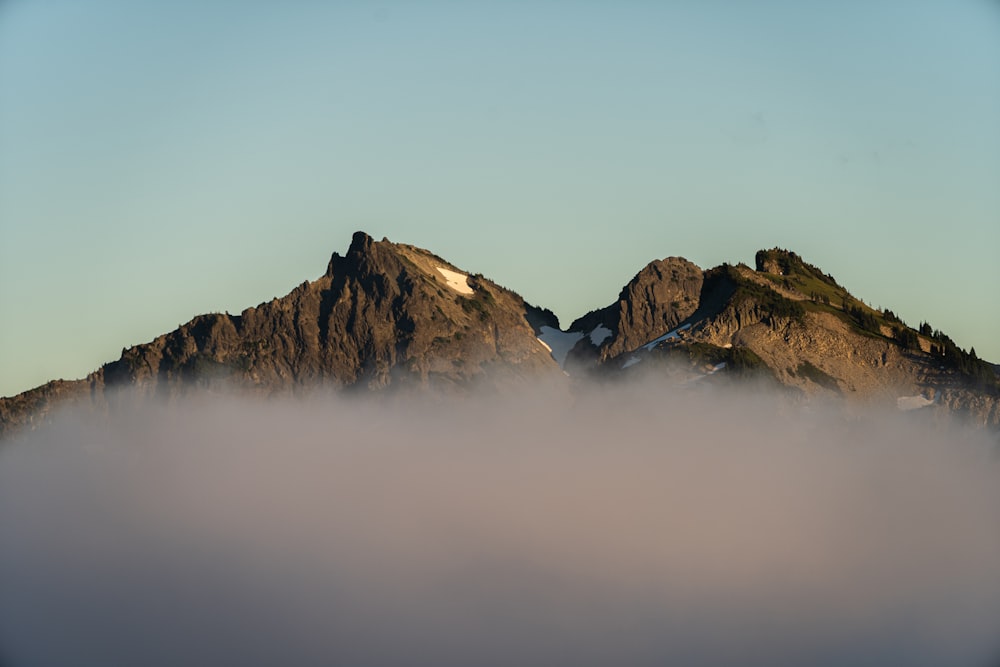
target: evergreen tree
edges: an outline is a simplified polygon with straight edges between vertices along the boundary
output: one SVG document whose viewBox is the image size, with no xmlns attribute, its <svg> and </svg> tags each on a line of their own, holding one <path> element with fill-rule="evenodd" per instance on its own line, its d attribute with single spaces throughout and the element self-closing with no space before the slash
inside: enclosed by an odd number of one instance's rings
<svg viewBox="0 0 1000 667">
<path fill-rule="evenodd" d="M 920 350 L 919 340 L 916 333 L 913 330 L 906 327 L 899 327 L 894 332 L 894 339 L 898 344 L 906 349 L 915 350 Z"/>
</svg>

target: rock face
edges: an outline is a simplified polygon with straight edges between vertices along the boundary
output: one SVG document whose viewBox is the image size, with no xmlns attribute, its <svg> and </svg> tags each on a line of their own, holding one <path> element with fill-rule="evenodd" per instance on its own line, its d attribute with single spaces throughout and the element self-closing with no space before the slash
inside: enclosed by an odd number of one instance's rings
<svg viewBox="0 0 1000 667">
<path fill-rule="evenodd" d="M 600 348 L 600 359 L 612 358 L 641 345 L 676 326 L 694 313 L 698 305 L 703 282 L 703 271 L 685 258 L 669 257 L 651 262 L 644 268 L 622 289 L 617 302 L 597 311 L 593 311 L 573 322 L 569 330 L 588 333 L 601 325 L 611 331 L 612 335 Z"/>
<path fill-rule="evenodd" d="M 341 388 L 377 389 L 392 386 L 464 385 L 488 378 L 486 370 L 502 370 L 504 375 L 525 377 L 554 368 L 551 359 L 526 319 L 529 307 L 519 296 L 481 277 L 468 277 L 462 293 L 449 285 L 440 269 L 460 274 L 452 265 L 422 249 L 386 241 L 377 242 L 359 231 L 345 256 L 334 253 L 323 277 L 301 284 L 286 296 L 244 311 L 238 316 L 216 314 L 198 317 L 170 334 L 124 352 L 121 359 L 105 367 L 106 381 L 149 386 L 158 391 L 172 392 L 182 380 L 211 381 L 218 379 L 258 387 L 267 392 L 326 384 Z"/>
<path fill-rule="evenodd" d="M 85 380 L 66 381 L 56 380 L 9 398 L 0 398 L 0 439 L 22 428 L 31 428 L 43 422 L 50 411 L 57 407 L 80 405 L 91 407 L 103 407 L 100 399 L 103 395 L 103 370 L 92 374 Z"/>
<path fill-rule="evenodd" d="M 344 257 L 334 252 L 323 277 L 300 285 L 287 295 L 243 311 L 240 315 L 212 314 L 199 316 L 174 331 L 122 352 L 121 358 L 102 367 L 84 381 L 51 383 L 9 399 L 0 399 L 0 430 L 34 422 L 55 405 L 71 401 L 106 406 L 111 389 L 132 386 L 139 394 L 167 399 L 192 387 L 237 389 L 266 394 L 306 391 L 319 386 L 347 390 L 413 390 L 462 391 L 475 387 L 498 390 L 543 376 L 564 377 L 528 321 L 549 322 L 552 314 L 529 305 L 518 295 L 482 277 L 465 275 L 452 265 L 426 250 L 385 240 L 378 242 L 358 231 Z M 447 276 L 458 276 L 458 282 L 450 286 Z"/>
</svg>

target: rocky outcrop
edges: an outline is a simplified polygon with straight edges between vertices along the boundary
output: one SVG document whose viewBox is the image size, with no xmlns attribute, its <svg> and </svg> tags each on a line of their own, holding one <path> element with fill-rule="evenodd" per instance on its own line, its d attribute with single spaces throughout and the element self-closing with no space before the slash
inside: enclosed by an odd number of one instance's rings
<svg viewBox="0 0 1000 667">
<path fill-rule="evenodd" d="M 703 282 L 703 272 L 698 266 L 683 258 L 669 257 L 651 262 L 644 268 L 622 289 L 617 302 L 597 311 L 593 311 L 573 322 L 569 330 L 589 333 L 600 325 L 611 331 L 611 336 L 599 347 L 601 360 L 612 358 L 646 343 L 665 332 L 674 328 L 697 310 Z M 589 338 L 584 338 L 581 344 L 586 345 Z"/>
<path fill-rule="evenodd" d="M 103 372 L 99 370 L 82 380 L 55 380 L 12 397 L 0 398 L 0 438 L 23 428 L 32 428 L 44 422 L 51 411 L 58 407 L 82 406 L 88 408 L 103 405 Z"/>
<path fill-rule="evenodd" d="M 962 388 L 947 388 L 940 391 L 936 405 L 940 408 L 946 409 L 948 413 L 958 415 L 974 423 L 990 425 L 994 427 L 1000 427 L 1000 397 L 977 392 Z"/>
</svg>

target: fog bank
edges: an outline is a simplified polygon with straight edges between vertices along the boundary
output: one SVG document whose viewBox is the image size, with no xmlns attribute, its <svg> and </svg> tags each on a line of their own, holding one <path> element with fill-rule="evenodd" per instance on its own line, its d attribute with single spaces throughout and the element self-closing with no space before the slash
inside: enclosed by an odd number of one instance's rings
<svg viewBox="0 0 1000 667">
<path fill-rule="evenodd" d="M 1000 467 L 985 435 L 923 420 L 919 415 L 869 414 L 848 420 L 833 410 L 800 411 L 759 396 L 667 391 L 646 387 L 554 400 L 542 396 L 378 404 L 329 398 L 285 403 L 202 397 L 168 407 L 136 407 L 107 420 L 63 413 L 53 425 L 0 447 L 0 653 L 5 665 L 653 665 L 984 666 L 1000 657 Z"/>
</svg>

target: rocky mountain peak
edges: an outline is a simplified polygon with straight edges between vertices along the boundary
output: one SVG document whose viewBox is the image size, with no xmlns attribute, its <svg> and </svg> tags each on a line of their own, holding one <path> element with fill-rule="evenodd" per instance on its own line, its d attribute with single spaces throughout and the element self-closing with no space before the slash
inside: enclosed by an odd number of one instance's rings
<svg viewBox="0 0 1000 667">
<path fill-rule="evenodd" d="M 378 241 L 361 231 L 354 234 L 346 254 L 333 253 L 324 276 L 301 284 L 286 295 L 244 310 L 240 315 L 204 314 L 148 343 L 124 349 L 120 358 L 101 367 L 85 380 L 52 383 L 9 399 L 0 398 L 0 436 L 8 429 L 42 418 L 55 403 L 71 400 L 106 407 L 116 388 L 131 387 L 143 395 L 168 398 L 194 387 L 268 394 L 302 391 L 317 386 L 357 390 L 417 390 L 462 391 L 474 386 L 501 391 L 547 374 L 563 377 L 547 349 L 535 336 L 535 327 L 552 313 L 531 307 L 518 295 L 478 275 L 468 275 L 437 255 L 415 246 Z"/>
<path fill-rule="evenodd" d="M 358 231 L 353 234 L 351 243 L 348 252 L 349 255 L 355 253 L 363 254 L 370 250 L 374 246 L 375 242 L 370 235 L 363 231 Z"/>
<path fill-rule="evenodd" d="M 756 271 L 766 273 L 780 275 L 789 275 L 794 269 L 802 266 L 802 260 L 796 253 L 776 247 L 768 250 L 763 249 L 758 251 L 755 256 L 755 265 Z"/>
<path fill-rule="evenodd" d="M 703 281 L 703 271 L 696 265 L 683 257 L 668 257 L 661 260 L 654 260 L 637 273 L 622 289 L 617 302 L 579 318 L 571 325 L 570 330 L 589 332 L 602 325 L 614 334 L 601 349 L 600 354 L 602 358 L 614 357 L 647 342 L 664 331 L 669 330 L 691 315 L 697 309 Z"/>
<path fill-rule="evenodd" d="M 795 276 L 801 279 L 811 279 L 819 281 L 835 288 L 840 288 L 832 276 L 825 273 L 816 266 L 806 262 L 795 252 L 776 247 L 768 250 L 759 250 L 755 256 L 755 266 L 756 272 L 780 276 Z"/>
<path fill-rule="evenodd" d="M 385 239 L 378 243 L 364 231 L 358 231 L 353 234 L 351 242 L 346 254 L 342 257 L 337 251 L 332 254 L 325 276 L 329 277 L 346 274 L 368 274 L 383 272 L 388 268 L 385 264 L 390 259 L 392 243 Z"/>
</svg>

